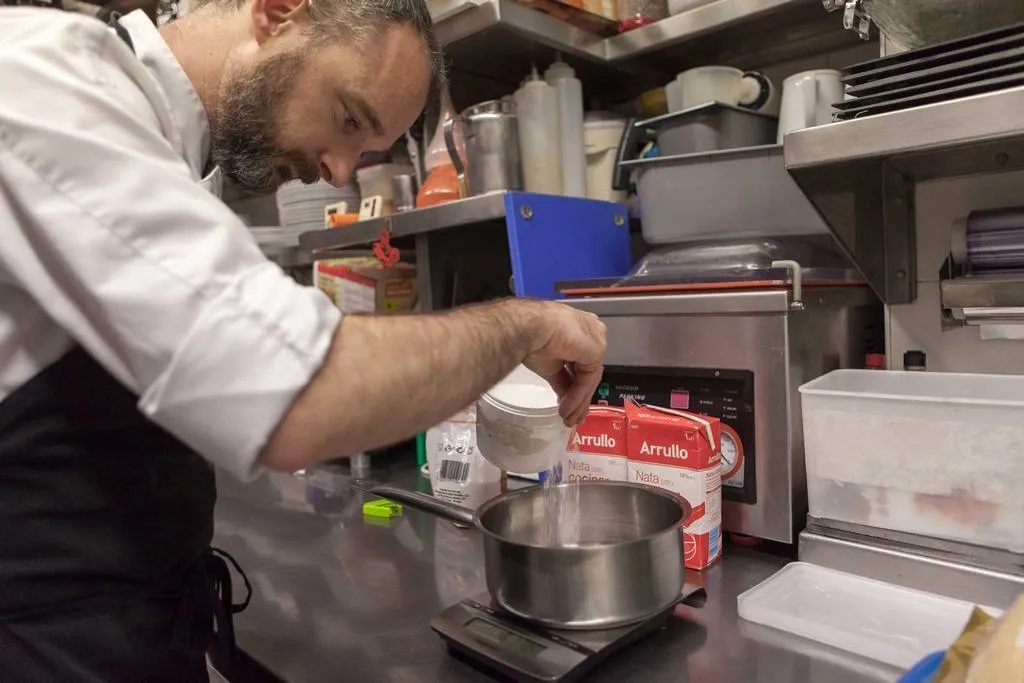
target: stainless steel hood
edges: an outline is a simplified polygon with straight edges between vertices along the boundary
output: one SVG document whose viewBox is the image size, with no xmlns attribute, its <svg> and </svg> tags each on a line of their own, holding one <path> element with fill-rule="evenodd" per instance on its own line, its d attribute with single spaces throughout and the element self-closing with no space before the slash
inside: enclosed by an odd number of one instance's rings
<svg viewBox="0 0 1024 683">
<path fill-rule="evenodd" d="M 788 171 L 828 224 L 832 232 L 882 300 L 889 304 L 911 303 L 916 299 L 915 226 L 914 187 L 919 181 L 1024 169 L 1024 86 L 798 131 L 785 136 L 785 160 Z"/>
</svg>

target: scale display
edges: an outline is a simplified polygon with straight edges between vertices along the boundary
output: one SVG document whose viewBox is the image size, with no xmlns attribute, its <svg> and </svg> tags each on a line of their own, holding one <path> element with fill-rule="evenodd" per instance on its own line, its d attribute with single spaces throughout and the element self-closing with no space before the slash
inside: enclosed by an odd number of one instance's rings
<svg viewBox="0 0 1024 683">
<path fill-rule="evenodd" d="M 491 621 L 480 618 L 473 618 L 464 626 L 469 630 L 482 636 L 496 645 L 509 650 L 519 655 L 534 656 L 547 649 L 547 647 L 531 639 L 525 637 L 511 630 L 502 627 Z"/>
<path fill-rule="evenodd" d="M 631 644 L 667 625 L 674 606 L 644 622 L 614 629 L 591 631 L 558 631 L 539 628 L 516 619 L 489 605 L 490 595 L 481 595 L 475 600 L 465 600 L 445 610 L 431 620 L 431 628 L 443 638 L 452 656 L 470 661 L 505 678 L 521 683 L 575 683 L 602 661 Z M 698 602 L 703 594 L 702 590 L 690 588 L 684 592 L 684 601 L 695 595 Z"/>
</svg>

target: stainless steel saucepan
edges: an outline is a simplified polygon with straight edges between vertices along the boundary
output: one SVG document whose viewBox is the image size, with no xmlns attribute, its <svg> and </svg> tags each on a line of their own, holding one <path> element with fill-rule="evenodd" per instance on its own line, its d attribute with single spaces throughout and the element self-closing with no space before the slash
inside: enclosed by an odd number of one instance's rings
<svg viewBox="0 0 1024 683">
<path fill-rule="evenodd" d="M 493 498 L 475 512 L 424 494 L 360 480 L 351 482 L 353 487 L 462 524 L 475 526 L 483 533 L 487 587 L 494 601 L 511 615 L 551 628 L 574 630 L 604 629 L 635 623 L 664 611 L 683 597 L 684 577 L 683 526 L 692 509 L 685 500 L 667 491 L 638 484 L 611 482 L 584 482 L 577 484 L 561 484 L 554 488 L 578 486 L 579 528 L 573 544 L 551 544 L 551 499 L 558 500 L 558 494 L 537 486 L 513 491 Z"/>
</svg>

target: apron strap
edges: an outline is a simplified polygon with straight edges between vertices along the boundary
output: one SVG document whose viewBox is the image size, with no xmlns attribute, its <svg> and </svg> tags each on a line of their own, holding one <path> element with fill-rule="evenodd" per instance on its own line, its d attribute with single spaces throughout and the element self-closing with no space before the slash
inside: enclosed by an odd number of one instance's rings
<svg viewBox="0 0 1024 683">
<path fill-rule="evenodd" d="M 107 24 L 111 27 L 134 54 L 135 52 L 133 41 L 129 32 L 119 21 L 122 15 L 122 14 L 116 11 L 112 11 L 107 20 Z"/>
</svg>

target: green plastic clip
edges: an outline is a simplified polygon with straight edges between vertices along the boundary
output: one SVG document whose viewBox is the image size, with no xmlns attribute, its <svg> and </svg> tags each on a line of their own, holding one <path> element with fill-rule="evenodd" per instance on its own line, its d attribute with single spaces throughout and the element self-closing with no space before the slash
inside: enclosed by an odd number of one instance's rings
<svg viewBox="0 0 1024 683">
<path fill-rule="evenodd" d="M 381 519 L 390 519 L 396 516 L 402 516 L 402 507 L 401 505 L 385 499 L 378 499 L 364 503 L 363 508 L 363 516 Z"/>
</svg>

